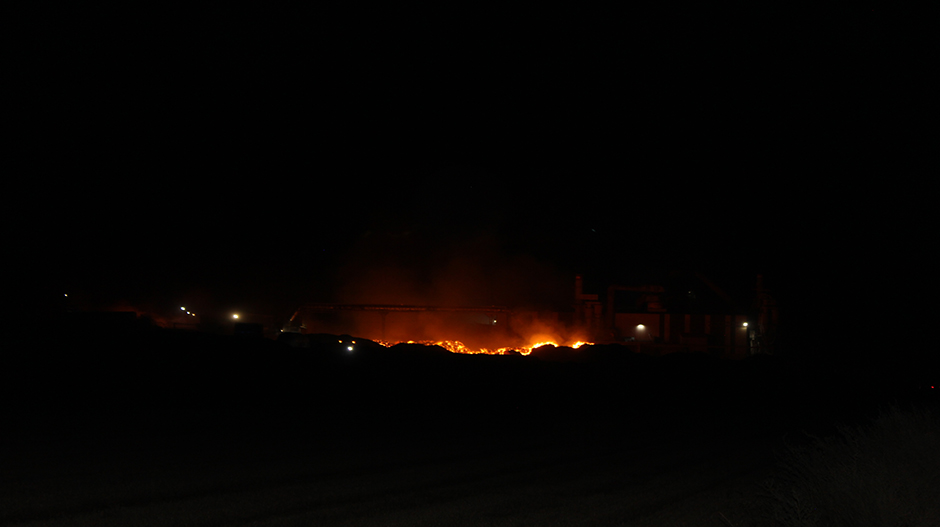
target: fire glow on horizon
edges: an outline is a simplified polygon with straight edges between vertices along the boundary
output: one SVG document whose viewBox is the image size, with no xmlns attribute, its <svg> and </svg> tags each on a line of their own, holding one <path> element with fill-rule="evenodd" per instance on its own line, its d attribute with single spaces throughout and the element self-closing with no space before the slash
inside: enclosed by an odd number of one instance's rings
<svg viewBox="0 0 940 527">
<path fill-rule="evenodd" d="M 523 355 L 529 355 L 535 349 L 544 346 L 560 347 L 559 344 L 553 341 L 543 341 L 537 342 L 527 347 L 507 347 L 495 349 L 484 348 L 476 349 L 467 347 L 464 343 L 455 340 L 433 341 L 428 340 L 424 341 L 407 341 L 391 342 L 376 340 L 375 342 L 385 347 L 391 347 L 398 344 L 420 344 L 428 346 L 439 346 L 453 353 L 472 354 L 507 355 L 513 353 L 517 353 Z M 585 345 L 593 345 L 593 343 L 581 341 L 578 341 L 566 347 L 576 349 Z"/>
</svg>

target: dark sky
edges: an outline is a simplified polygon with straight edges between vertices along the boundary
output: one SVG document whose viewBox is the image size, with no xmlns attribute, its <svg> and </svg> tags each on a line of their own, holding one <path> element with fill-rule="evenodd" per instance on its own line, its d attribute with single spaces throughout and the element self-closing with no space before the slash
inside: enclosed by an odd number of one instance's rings
<svg viewBox="0 0 940 527">
<path fill-rule="evenodd" d="M 908 16 L 872 2 L 862 5 L 768 6 L 757 11 L 683 7 L 597 12 L 579 8 L 486 12 L 471 10 L 359 10 L 292 12 L 235 7 L 210 10 L 110 12 L 77 7 L 22 12 L 24 34 L 19 44 L 13 172 L 17 182 L 8 225 L 14 258 L 24 264 L 22 287 L 81 291 L 90 298 L 163 306 L 184 301 L 278 312 L 303 301 L 360 299 L 383 276 L 395 284 L 375 296 L 522 302 L 552 301 L 544 283 L 567 283 L 576 271 L 597 288 L 698 269 L 734 291 L 747 291 L 761 271 L 790 311 L 817 321 L 832 316 L 869 328 L 849 308 L 907 314 L 935 281 L 924 256 L 930 241 L 927 173 L 916 150 L 923 72 L 914 50 L 923 47 L 916 32 L 902 31 Z"/>
</svg>

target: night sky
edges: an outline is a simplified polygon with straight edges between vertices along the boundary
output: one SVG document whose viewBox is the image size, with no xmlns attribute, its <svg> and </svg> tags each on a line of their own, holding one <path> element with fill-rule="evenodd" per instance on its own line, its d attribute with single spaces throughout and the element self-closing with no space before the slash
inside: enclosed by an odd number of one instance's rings
<svg viewBox="0 0 940 527">
<path fill-rule="evenodd" d="M 919 152 L 925 76 L 918 33 L 904 30 L 909 15 L 868 1 L 858 5 L 819 4 L 812 10 L 789 4 L 746 12 L 714 7 L 633 8 L 603 13 L 581 8 L 482 12 L 473 9 L 288 12 L 227 6 L 218 10 L 101 12 L 81 7 L 24 11 L 15 59 L 13 157 L 8 161 L 7 254 L 21 265 L 13 285 L 40 306 L 63 292 L 99 308 L 127 305 L 157 312 L 186 303 L 219 310 L 234 308 L 281 315 L 306 301 L 558 303 L 571 291 L 574 273 L 584 274 L 587 292 L 602 292 L 608 283 L 662 282 L 697 270 L 745 299 L 761 272 L 795 328 L 830 341 L 870 346 L 925 333 L 931 317 L 922 304 L 935 294 L 936 273 L 927 257 L 932 241 L 929 171 Z"/>
</svg>

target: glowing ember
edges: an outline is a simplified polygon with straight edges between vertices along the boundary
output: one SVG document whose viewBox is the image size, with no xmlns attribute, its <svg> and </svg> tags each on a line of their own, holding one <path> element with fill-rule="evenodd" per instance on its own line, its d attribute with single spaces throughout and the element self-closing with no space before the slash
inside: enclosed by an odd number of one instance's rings
<svg viewBox="0 0 940 527">
<path fill-rule="evenodd" d="M 558 347 L 558 343 L 551 341 L 542 341 L 544 342 L 539 342 L 532 345 L 529 349 L 533 349 L 545 346 L 552 345 L 550 346 Z"/>
<path fill-rule="evenodd" d="M 558 343 L 551 341 L 541 341 L 533 344 L 527 347 L 506 347 L 495 349 L 482 348 L 478 349 L 469 348 L 460 341 L 408 341 L 392 342 L 377 340 L 375 342 L 385 347 L 391 347 L 398 344 L 420 344 L 428 346 L 439 346 L 453 353 L 472 354 L 507 355 L 513 353 L 518 353 L 522 355 L 528 355 L 535 349 L 544 346 L 550 345 L 555 347 L 559 347 Z M 592 343 L 579 341 L 569 346 L 576 349 L 584 345 L 592 345 Z"/>
</svg>

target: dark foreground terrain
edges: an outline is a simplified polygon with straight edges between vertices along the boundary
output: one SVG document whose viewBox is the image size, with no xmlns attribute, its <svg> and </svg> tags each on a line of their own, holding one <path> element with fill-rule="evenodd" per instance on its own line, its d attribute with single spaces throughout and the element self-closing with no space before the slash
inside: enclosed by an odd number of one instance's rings
<svg viewBox="0 0 940 527">
<path fill-rule="evenodd" d="M 389 349 L 360 340 L 353 352 L 327 338 L 311 348 L 292 348 L 267 340 L 148 329 L 117 332 L 70 332 L 24 343 L 3 353 L 2 449 L 0 453 L 0 525 L 35 526 L 57 525 L 134 526 L 153 525 L 490 525 L 765 525 L 769 512 L 764 482 L 778 471 L 778 456 L 785 446 L 809 444 L 807 432 L 823 438 L 837 433 L 837 424 L 862 424 L 886 403 L 930 403 L 930 393 L 918 386 L 864 386 L 826 371 L 767 357 L 724 363 L 698 355 L 640 356 L 614 346 L 582 349 L 573 361 L 548 360 L 544 357 L 454 355 L 435 347 L 399 346 Z"/>
</svg>

